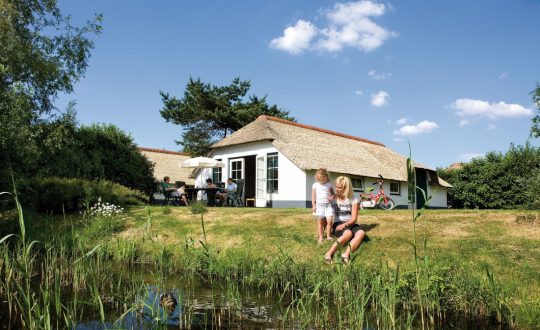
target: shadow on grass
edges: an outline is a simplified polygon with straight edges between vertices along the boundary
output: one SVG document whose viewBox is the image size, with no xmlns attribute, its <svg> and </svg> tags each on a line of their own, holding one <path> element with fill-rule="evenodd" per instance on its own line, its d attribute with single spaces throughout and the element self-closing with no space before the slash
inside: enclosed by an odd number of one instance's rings
<svg viewBox="0 0 540 330">
<path fill-rule="evenodd" d="M 371 230 L 380 225 L 377 223 L 372 223 L 368 224 L 359 224 L 360 228 L 366 233 L 362 242 L 365 243 L 370 241 L 370 239 L 367 233 Z"/>
</svg>

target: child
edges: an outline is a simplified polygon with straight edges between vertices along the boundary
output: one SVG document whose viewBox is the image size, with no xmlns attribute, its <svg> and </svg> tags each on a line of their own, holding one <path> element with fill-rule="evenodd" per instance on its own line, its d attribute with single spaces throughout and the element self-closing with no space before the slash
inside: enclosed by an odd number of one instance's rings
<svg viewBox="0 0 540 330">
<path fill-rule="evenodd" d="M 331 263 L 334 255 L 338 248 L 338 244 L 342 246 L 348 245 L 345 251 L 341 256 L 343 263 L 349 263 L 350 259 L 350 253 L 356 250 L 360 245 L 365 235 L 365 233 L 356 222 L 358 213 L 359 201 L 357 198 L 353 198 L 352 184 L 348 177 L 340 176 L 335 181 L 336 196 L 335 203 L 336 211 L 335 222 L 333 225 L 333 232 L 337 239 L 333 244 L 324 257 L 325 262 Z"/>
<path fill-rule="evenodd" d="M 332 240 L 331 231 L 334 214 L 334 210 L 332 206 L 332 201 L 334 197 L 334 192 L 331 184 L 329 180 L 328 172 L 324 168 L 319 168 L 316 173 L 315 177 L 317 181 L 312 185 L 312 206 L 313 214 L 318 220 L 318 238 L 319 242 L 323 242 L 323 227 L 326 226 L 326 235 L 328 240 Z"/>
</svg>

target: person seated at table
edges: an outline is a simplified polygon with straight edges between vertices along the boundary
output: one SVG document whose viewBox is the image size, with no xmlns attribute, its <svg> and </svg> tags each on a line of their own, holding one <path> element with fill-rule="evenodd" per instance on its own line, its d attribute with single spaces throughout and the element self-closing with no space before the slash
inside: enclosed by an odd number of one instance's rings
<svg viewBox="0 0 540 330">
<path fill-rule="evenodd" d="M 214 181 L 210 178 L 206 179 L 206 184 L 204 188 L 219 188 L 212 182 Z"/>
<path fill-rule="evenodd" d="M 171 186 L 170 182 L 170 178 L 171 177 L 165 176 L 163 180 L 166 186 L 164 188 L 166 191 L 171 192 L 171 196 L 181 198 L 185 205 L 189 205 L 186 192 L 185 191 L 185 185 L 181 186 L 182 187 Z"/>
<path fill-rule="evenodd" d="M 209 204 L 210 205 L 212 206 L 215 205 L 215 201 L 213 200 L 209 200 L 213 197 L 217 197 L 217 194 L 219 194 L 219 192 L 215 192 L 211 193 L 207 191 L 208 192 L 201 192 L 201 197 L 205 198 Z M 212 179 L 211 178 L 207 178 L 209 179 L 206 179 L 206 183 L 203 188 L 211 188 L 218 189 L 219 187 L 215 184 L 214 184 Z"/>
<path fill-rule="evenodd" d="M 237 189 L 237 185 L 233 180 L 232 178 L 228 178 L 226 187 L 225 192 L 216 194 L 219 200 L 220 200 L 222 205 L 224 205 L 227 198 L 228 194 L 232 194 L 236 193 Z"/>
</svg>

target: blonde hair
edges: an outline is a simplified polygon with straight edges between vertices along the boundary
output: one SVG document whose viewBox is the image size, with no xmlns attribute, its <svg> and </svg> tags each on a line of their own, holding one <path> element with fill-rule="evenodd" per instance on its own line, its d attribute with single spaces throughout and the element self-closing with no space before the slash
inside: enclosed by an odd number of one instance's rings
<svg viewBox="0 0 540 330">
<path fill-rule="evenodd" d="M 315 177 L 318 182 L 322 184 L 323 183 L 325 183 L 329 181 L 329 175 L 326 169 L 324 168 L 319 168 L 316 173 Z M 325 178 L 327 179 L 324 181 L 322 181 L 324 177 Z"/>
<path fill-rule="evenodd" d="M 348 199 L 352 199 L 353 195 L 353 190 L 351 189 L 352 185 L 351 181 L 348 177 L 342 176 L 340 176 L 335 179 L 335 185 L 340 185 L 344 188 L 341 191 L 343 196 L 344 194 Z"/>
</svg>

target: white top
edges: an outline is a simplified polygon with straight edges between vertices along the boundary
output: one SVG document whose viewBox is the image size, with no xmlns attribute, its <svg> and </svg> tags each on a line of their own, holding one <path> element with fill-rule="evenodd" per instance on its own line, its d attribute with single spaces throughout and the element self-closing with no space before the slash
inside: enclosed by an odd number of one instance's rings
<svg viewBox="0 0 540 330">
<path fill-rule="evenodd" d="M 319 204 L 319 203 L 324 204 L 331 203 L 328 199 L 331 195 L 332 184 L 329 182 L 323 183 L 325 184 L 320 184 L 319 182 L 315 182 L 312 187 L 313 190 L 315 190 L 316 199 L 316 203 Z"/>
<path fill-rule="evenodd" d="M 347 198 L 347 199 L 341 201 L 338 199 L 336 199 L 336 204 L 334 204 L 335 212 L 335 218 L 334 222 L 346 222 L 352 219 L 352 210 L 353 204 L 359 204 L 359 202 L 358 198 L 354 197 L 353 197 L 352 201 Z"/>
<path fill-rule="evenodd" d="M 229 184 L 227 184 L 226 189 L 229 192 L 236 192 L 237 190 L 237 184 L 233 182 Z"/>
</svg>

